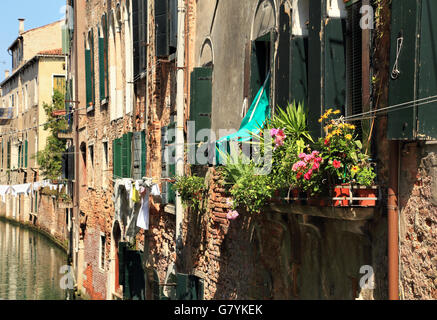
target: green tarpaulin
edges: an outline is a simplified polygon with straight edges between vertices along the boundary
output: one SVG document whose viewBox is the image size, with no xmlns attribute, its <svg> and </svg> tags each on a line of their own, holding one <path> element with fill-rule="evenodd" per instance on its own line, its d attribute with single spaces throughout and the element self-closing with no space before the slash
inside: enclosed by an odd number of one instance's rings
<svg viewBox="0 0 437 320">
<path fill-rule="evenodd" d="M 251 133 L 255 134 L 259 134 L 261 128 L 263 128 L 266 120 L 270 117 L 271 110 L 269 104 L 270 73 L 266 79 L 263 86 L 259 91 L 254 100 L 250 108 L 242 122 L 238 131 L 230 135 L 223 137 L 216 141 L 216 156 L 217 164 L 224 164 L 225 160 L 221 154 L 230 154 L 230 141 L 242 142 L 249 141 L 252 137 Z"/>
</svg>

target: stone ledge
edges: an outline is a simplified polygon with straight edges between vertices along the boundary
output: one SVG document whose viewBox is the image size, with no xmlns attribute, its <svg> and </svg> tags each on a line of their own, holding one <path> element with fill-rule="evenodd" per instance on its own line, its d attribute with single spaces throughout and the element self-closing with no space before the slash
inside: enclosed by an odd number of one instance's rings
<svg viewBox="0 0 437 320">
<path fill-rule="evenodd" d="M 271 211 L 276 213 L 287 214 L 307 215 L 340 220 L 355 221 L 370 220 L 375 217 L 375 212 L 379 209 L 376 207 L 324 207 L 303 205 L 287 204 L 278 204 L 272 203 L 266 207 L 267 211 Z"/>
</svg>

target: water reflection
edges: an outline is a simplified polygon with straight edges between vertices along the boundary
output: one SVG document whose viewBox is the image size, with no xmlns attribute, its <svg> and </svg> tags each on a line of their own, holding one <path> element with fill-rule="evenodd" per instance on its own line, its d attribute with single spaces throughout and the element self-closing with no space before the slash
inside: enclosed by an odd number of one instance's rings
<svg viewBox="0 0 437 320">
<path fill-rule="evenodd" d="M 15 300 L 62 300 L 66 298 L 66 292 L 60 286 L 60 281 L 62 276 L 60 272 L 61 267 L 66 264 L 67 260 L 66 254 L 42 235 L 28 229 L 17 226 L 5 221 L 0 220 L 0 299 Z"/>
</svg>

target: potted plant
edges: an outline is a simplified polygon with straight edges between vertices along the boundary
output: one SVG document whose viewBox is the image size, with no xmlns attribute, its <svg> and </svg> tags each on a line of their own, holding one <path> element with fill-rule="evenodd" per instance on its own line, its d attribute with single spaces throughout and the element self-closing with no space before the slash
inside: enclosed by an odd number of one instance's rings
<svg viewBox="0 0 437 320">
<path fill-rule="evenodd" d="M 378 187 L 374 186 L 374 182 L 376 175 L 373 169 L 370 165 L 367 165 L 363 167 L 357 167 L 354 177 L 356 184 L 353 188 L 354 198 L 358 198 L 357 201 L 357 205 L 365 207 L 371 207 L 375 206 L 378 198 Z"/>
<path fill-rule="evenodd" d="M 341 114 L 339 110 L 329 109 L 319 120 L 320 123 L 325 123 L 325 137 L 319 139 L 318 144 L 323 160 L 323 170 L 331 187 L 331 192 L 334 206 L 348 206 L 353 204 L 352 200 L 354 194 L 352 185 L 365 186 L 369 187 L 373 182 L 375 176 L 373 169 L 370 165 L 369 157 L 362 151 L 362 144 L 356 133 L 356 127 L 352 124 L 344 122 L 343 118 L 333 119 L 335 115 Z M 364 188 L 355 186 L 355 190 L 365 190 Z"/>
</svg>

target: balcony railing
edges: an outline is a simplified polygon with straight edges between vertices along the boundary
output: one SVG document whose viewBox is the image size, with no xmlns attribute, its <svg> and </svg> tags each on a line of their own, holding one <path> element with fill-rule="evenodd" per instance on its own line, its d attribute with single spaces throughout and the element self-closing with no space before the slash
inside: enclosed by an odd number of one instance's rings
<svg viewBox="0 0 437 320">
<path fill-rule="evenodd" d="M 13 119 L 13 108 L 0 108 L 0 120 L 9 120 Z"/>
</svg>

